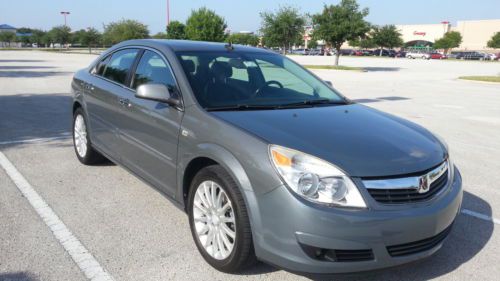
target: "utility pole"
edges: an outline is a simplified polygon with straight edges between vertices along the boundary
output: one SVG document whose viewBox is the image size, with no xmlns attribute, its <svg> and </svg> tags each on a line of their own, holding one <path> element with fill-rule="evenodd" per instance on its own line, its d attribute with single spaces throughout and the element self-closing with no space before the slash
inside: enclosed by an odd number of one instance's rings
<svg viewBox="0 0 500 281">
<path fill-rule="evenodd" d="M 171 1 L 167 0 L 167 28 L 170 22 L 170 7 L 169 2 Z"/>
<path fill-rule="evenodd" d="M 64 16 L 64 25 L 67 26 L 67 16 L 71 13 L 67 11 L 61 11 L 60 14 Z"/>
</svg>

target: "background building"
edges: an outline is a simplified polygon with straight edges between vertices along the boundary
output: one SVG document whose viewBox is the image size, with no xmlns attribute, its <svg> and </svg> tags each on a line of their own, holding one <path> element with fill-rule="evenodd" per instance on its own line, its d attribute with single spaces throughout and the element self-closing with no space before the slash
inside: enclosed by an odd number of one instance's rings
<svg viewBox="0 0 500 281">
<path fill-rule="evenodd" d="M 496 32 L 500 32 L 500 19 L 493 20 L 480 20 L 458 21 L 456 26 L 451 26 L 448 22 L 444 22 L 437 24 L 405 25 L 395 25 L 402 34 L 403 41 L 410 46 L 431 46 L 435 41 L 443 36 L 447 31 L 457 31 L 461 33 L 462 37 L 462 43 L 458 49 L 463 50 L 488 50 L 487 43 Z"/>
<path fill-rule="evenodd" d="M 14 27 L 7 24 L 0 24 L 0 32 L 11 32 L 16 33 L 17 29 Z"/>
</svg>

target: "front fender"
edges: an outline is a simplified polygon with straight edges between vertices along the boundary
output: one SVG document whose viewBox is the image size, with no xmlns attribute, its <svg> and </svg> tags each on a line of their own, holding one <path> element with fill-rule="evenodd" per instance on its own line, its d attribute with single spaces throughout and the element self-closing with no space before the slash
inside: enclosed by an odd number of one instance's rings
<svg viewBox="0 0 500 281">
<path fill-rule="evenodd" d="M 241 164 L 231 152 L 219 145 L 211 143 L 201 143 L 184 151 L 179 151 L 179 156 L 177 170 L 178 168 L 177 177 L 177 181 L 178 185 L 176 198 L 180 201 L 182 201 L 183 195 L 183 182 L 185 171 L 191 161 L 197 158 L 203 157 L 211 159 L 219 164 L 226 169 L 236 182 L 241 191 L 253 191 L 249 178 Z"/>
</svg>

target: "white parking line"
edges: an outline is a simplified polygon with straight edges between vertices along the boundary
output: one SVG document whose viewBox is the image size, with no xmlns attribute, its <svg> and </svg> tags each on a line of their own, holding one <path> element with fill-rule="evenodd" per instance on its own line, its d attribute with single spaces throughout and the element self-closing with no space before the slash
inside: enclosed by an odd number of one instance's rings
<svg viewBox="0 0 500 281">
<path fill-rule="evenodd" d="M 463 209 L 462 208 L 461 213 L 477 218 L 487 221 L 489 221 L 500 225 L 500 220 L 496 218 L 492 217 L 476 212 L 467 209 Z"/>
<path fill-rule="evenodd" d="M 66 139 L 72 136 L 71 135 L 70 133 L 64 133 L 59 136 L 55 137 L 40 138 L 30 139 L 19 140 L 9 141 L 4 141 L 0 142 L 0 145 L 21 144 L 28 143 L 37 143 L 50 142 L 50 141 Z"/>
<path fill-rule="evenodd" d="M 93 281 L 109 281 L 114 280 L 110 274 L 101 266 L 93 256 L 72 233 L 39 194 L 33 188 L 29 183 L 1 151 L 0 153 L 0 166 L 3 168 L 14 183 L 52 232 L 56 238 L 87 278 Z"/>
</svg>

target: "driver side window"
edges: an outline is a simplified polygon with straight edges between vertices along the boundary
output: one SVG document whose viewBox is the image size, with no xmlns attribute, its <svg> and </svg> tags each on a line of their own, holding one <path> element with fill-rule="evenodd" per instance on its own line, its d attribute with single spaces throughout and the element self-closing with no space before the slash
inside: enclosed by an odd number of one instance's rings
<svg viewBox="0 0 500 281">
<path fill-rule="evenodd" d="M 141 85 L 146 84 L 163 84 L 166 86 L 175 86 L 175 80 L 169 66 L 167 64 L 159 55 L 151 51 L 146 50 L 142 56 L 135 72 L 132 83 L 132 88 L 135 89 Z"/>
<path fill-rule="evenodd" d="M 314 94 L 314 89 L 305 83 L 299 78 L 294 75 L 290 75 L 290 73 L 285 69 L 269 62 L 257 59 L 256 61 L 259 66 L 263 76 L 266 82 L 273 81 L 278 81 L 282 83 L 284 88 L 289 89 L 305 94 L 313 96 Z"/>
</svg>

